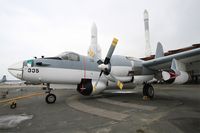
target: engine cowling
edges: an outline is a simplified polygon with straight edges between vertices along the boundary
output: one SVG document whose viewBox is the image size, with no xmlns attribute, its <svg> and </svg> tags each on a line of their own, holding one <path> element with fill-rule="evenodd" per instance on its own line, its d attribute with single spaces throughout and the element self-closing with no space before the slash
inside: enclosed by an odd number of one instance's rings
<svg viewBox="0 0 200 133">
<path fill-rule="evenodd" d="M 77 85 L 77 91 L 81 94 L 85 96 L 88 96 L 98 94 L 104 90 L 106 89 L 106 87 L 105 83 L 99 81 L 98 85 L 95 87 L 93 86 L 95 86 L 95 82 L 92 81 L 92 79 L 82 79 L 80 83 L 80 84 Z"/>
<path fill-rule="evenodd" d="M 130 75 L 128 74 L 132 71 L 132 67 L 130 66 L 112 66 L 111 73 L 115 75 L 116 76 L 121 77 L 125 77 Z"/>
<path fill-rule="evenodd" d="M 189 74 L 188 73 L 183 71 L 179 71 L 175 72 L 174 70 L 169 70 L 171 71 L 162 71 L 162 77 L 165 82 L 171 84 L 182 84 L 186 83 L 189 79 Z"/>
</svg>

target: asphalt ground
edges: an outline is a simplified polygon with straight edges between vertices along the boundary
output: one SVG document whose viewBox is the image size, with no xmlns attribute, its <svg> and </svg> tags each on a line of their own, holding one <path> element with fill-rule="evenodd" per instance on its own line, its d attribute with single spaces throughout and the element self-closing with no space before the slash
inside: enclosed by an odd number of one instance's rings
<svg viewBox="0 0 200 133">
<path fill-rule="evenodd" d="M 17 100 L 17 109 L 10 109 L 9 103 L 0 103 L 0 133 L 33 133 L 38 132 L 47 133 L 64 133 L 68 132 L 73 133 L 107 133 L 111 132 L 118 133 L 160 133 L 200 133 L 200 85 L 154 85 L 155 91 L 155 98 L 152 100 L 142 100 L 142 86 L 138 86 L 132 93 L 114 94 L 116 93 L 104 93 L 94 96 L 85 97 L 81 95 L 75 90 L 59 90 L 51 91 L 57 96 L 57 100 L 55 104 L 47 104 L 45 101 L 46 94 L 42 95 L 34 96 L 23 99 Z M 44 92 L 40 87 L 22 87 L 24 88 L 18 87 L 13 87 L 8 89 L 8 94 L 6 98 L 0 98 L 0 101 L 10 98 Z M 1 88 L 0 92 L 7 89 Z"/>
</svg>

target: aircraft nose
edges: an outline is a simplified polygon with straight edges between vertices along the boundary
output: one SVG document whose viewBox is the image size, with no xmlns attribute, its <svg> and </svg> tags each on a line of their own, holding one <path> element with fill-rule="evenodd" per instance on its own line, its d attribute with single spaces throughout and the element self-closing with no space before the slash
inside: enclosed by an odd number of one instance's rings
<svg viewBox="0 0 200 133">
<path fill-rule="evenodd" d="M 12 65 L 8 68 L 8 72 L 15 77 L 19 79 L 22 79 L 22 71 L 23 65 L 23 61 L 16 63 Z"/>
</svg>

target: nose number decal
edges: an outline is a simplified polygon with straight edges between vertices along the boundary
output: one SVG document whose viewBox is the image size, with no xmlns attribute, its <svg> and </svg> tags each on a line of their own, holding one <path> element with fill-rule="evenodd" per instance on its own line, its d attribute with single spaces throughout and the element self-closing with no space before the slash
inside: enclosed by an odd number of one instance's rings
<svg viewBox="0 0 200 133">
<path fill-rule="evenodd" d="M 35 68 L 28 68 L 28 73 L 39 73 L 39 69 Z"/>
</svg>

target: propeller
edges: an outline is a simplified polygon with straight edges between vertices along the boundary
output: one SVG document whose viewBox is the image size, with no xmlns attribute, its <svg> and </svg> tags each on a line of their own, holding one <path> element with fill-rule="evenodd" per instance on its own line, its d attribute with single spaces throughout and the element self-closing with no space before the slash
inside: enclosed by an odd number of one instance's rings
<svg viewBox="0 0 200 133">
<path fill-rule="evenodd" d="M 115 81 L 116 82 L 118 87 L 122 90 L 123 86 L 123 83 L 117 79 L 116 78 L 115 76 L 111 74 L 111 71 L 110 60 L 112 56 L 116 46 L 118 42 L 118 39 L 114 38 L 112 42 L 108 52 L 104 61 L 104 63 L 102 60 L 98 60 L 97 62 L 99 65 L 98 67 L 101 71 L 99 75 L 98 79 L 93 88 L 94 88 L 94 92 L 96 88 L 96 86 L 97 86 L 100 79 L 103 73 L 107 76 L 109 75 L 111 79 Z"/>
</svg>

